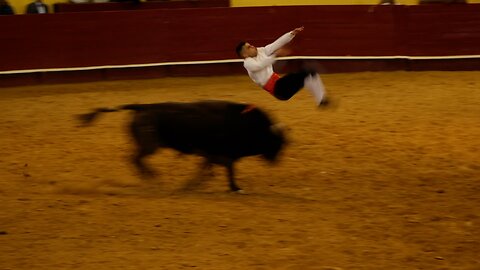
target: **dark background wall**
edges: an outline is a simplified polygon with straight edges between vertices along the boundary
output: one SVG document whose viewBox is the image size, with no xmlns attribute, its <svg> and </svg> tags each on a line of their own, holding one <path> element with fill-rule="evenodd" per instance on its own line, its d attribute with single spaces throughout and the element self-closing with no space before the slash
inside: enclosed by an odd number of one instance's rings
<svg viewBox="0 0 480 270">
<path fill-rule="evenodd" d="M 246 40 L 258 46 L 267 44 L 285 32 L 301 25 L 305 26 L 306 30 L 293 41 L 293 54 L 304 56 L 429 56 L 480 55 L 480 4 L 463 5 L 377 6 L 304 6 L 270 7 L 163 9 L 99 12 L 60 13 L 55 14 L 0 16 L 0 71 L 81 67 L 195 61 L 235 59 L 234 46 L 241 40 Z M 342 72 L 341 66 L 350 65 L 354 70 L 411 69 L 414 63 L 405 59 L 367 60 L 353 60 L 348 62 L 344 59 L 324 61 L 330 72 Z M 208 74 L 213 72 L 232 73 L 240 71 L 241 63 L 230 63 L 228 68 L 211 65 L 183 65 L 172 67 L 161 67 L 162 71 L 141 70 L 147 74 Z M 424 67 L 430 69 L 455 66 L 460 69 L 479 69 L 476 58 L 444 61 L 430 60 L 422 62 Z M 0 79 L 25 78 L 25 75 L 2 74 Z M 104 71 L 98 76 L 103 77 L 109 74 L 127 74 L 127 71 Z"/>
</svg>

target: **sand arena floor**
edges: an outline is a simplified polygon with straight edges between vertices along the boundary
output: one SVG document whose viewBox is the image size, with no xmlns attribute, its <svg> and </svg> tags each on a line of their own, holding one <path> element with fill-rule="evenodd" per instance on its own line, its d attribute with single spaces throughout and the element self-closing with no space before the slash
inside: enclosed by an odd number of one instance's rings
<svg viewBox="0 0 480 270">
<path fill-rule="evenodd" d="M 337 110 L 317 110 L 308 92 L 303 90 L 289 102 L 278 102 L 258 88 L 245 76 L 194 78 L 168 78 L 139 81 L 122 81 L 60 85 L 46 85 L 0 89 L 1 120 L 0 125 L 0 269 L 22 270 L 85 269 L 304 269 L 340 270 L 344 269 L 480 269 L 480 72 L 392 72 L 380 73 L 331 74 L 322 76 L 331 94 L 341 100 Z M 141 181 L 128 160 L 133 147 L 125 127 L 131 117 L 127 112 L 104 114 L 92 127 L 78 128 L 73 116 L 93 108 L 131 103 L 152 103 L 166 101 L 190 101 L 200 99 L 220 99 L 254 103 L 288 126 L 290 143 L 277 166 L 271 167 L 257 157 L 246 158 L 237 164 L 238 183 L 249 195 L 229 194 L 223 168 L 215 168 L 215 176 L 195 191 L 185 192 L 178 191 L 196 172 L 200 159 L 165 150 L 147 160 L 161 175 L 150 182 Z"/>
</svg>

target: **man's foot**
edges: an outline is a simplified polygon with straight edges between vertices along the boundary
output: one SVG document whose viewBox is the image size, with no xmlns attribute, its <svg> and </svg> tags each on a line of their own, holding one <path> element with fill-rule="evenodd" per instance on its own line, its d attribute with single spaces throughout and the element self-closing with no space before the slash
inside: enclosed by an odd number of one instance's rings
<svg viewBox="0 0 480 270">
<path fill-rule="evenodd" d="M 319 109 L 320 108 L 328 107 L 331 104 L 330 100 L 331 99 L 325 96 L 318 105 Z"/>
<path fill-rule="evenodd" d="M 326 96 L 325 96 L 319 104 L 318 103 L 318 108 L 322 109 L 327 108 L 328 108 L 332 109 L 337 107 L 338 103 L 336 100 L 332 100 L 332 99 Z"/>
</svg>

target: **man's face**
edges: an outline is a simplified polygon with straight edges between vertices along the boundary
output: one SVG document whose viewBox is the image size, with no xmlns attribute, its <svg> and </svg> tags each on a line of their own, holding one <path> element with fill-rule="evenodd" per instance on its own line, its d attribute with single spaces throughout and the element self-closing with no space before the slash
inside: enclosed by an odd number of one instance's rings
<svg viewBox="0 0 480 270">
<path fill-rule="evenodd" d="M 257 55 L 257 48 L 249 43 L 245 43 L 242 50 L 242 55 L 244 58 L 251 57 L 256 57 Z"/>
</svg>

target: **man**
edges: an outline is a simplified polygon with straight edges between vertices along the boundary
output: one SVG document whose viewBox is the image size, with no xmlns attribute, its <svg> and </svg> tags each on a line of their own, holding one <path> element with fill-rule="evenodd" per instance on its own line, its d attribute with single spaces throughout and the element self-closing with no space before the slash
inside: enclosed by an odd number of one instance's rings
<svg viewBox="0 0 480 270">
<path fill-rule="evenodd" d="M 303 70 L 299 72 L 287 74 L 281 77 L 273 71 L 273 64 L 276 60 L 276 57 L 285 56 L 289 54 L 289 50 L 282 47 L 291 41 L 296 35 L 304 30 L 303 26 L 291 31 L 283 35 L 271 44 L 258 48 L 244 41 L 240 42 L 236 47 L 236 51 L 239 56 L 244 59 L 244 66 L 253 81 L 279 100 L 288 100 L 296 94 L 301 89 L 305 87 L 310 91 L 315 99 L 318 106 L 321 107 L 328 105 L 329 102 L 325 94 L 325 90 L 322 82 L 318 74 L 313 70 Z"/>
<path fill-rule="evenodd" d="M 48 7 L 47 5 L 42 2 L 42 0 L 35 0 L 35 1 L 27 5 L 27 8 L 26 13 L 29 14 L 45 14 L 49 12 Z"/>
<path fill-rule="evenodd" d="M 15 13 L 13 9 L 6 0 L 0 0 L 0 15 L 14 15 Z"/>
</svg>

